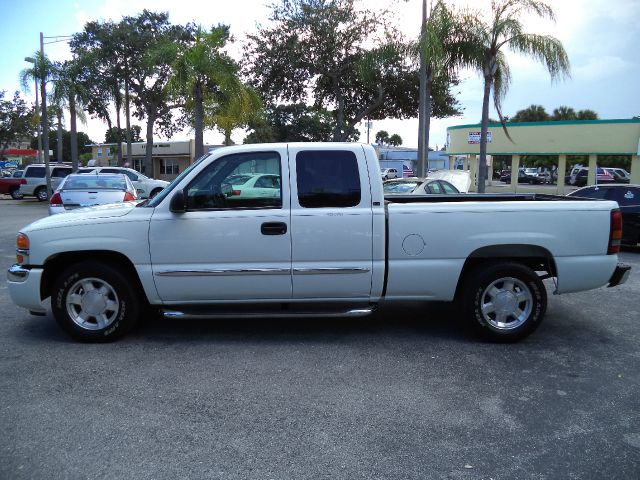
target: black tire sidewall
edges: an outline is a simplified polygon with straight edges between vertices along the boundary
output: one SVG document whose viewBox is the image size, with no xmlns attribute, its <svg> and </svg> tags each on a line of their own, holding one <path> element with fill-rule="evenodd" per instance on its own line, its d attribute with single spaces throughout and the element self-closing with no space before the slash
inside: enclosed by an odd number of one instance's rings
<svg viewBox="0 0 640 480">
<path fill-rule="evenodd" d="M 485 339 L 496 342 L 514 342 L 522 339 L 531 334 L 540 324 L 546 312 L 547 301 L 546 288 L 536 273 L 526 266 L 520 263 L 489 263 L 476 268 L 471 274 L 466 284 L 466 290 L 465 315 L 468 322 L 473 329 Z M 534 300 L 532 311 L 522 325 L 510 330 L 499 330 L 489 324 L 484 318 L 480 308 L 482 296 L 486 288 L 497 279 L 508 277 L 516 278 L 521 281 L 529 288 Z"/>
<path fill-rule="evenodd" d="M 19 188 L 14 188 L 10 191 L 10 195 L 14 200 L 18 200 L 23 198 L 23 195 L 19 193 Z"/>
<path fill-rule="evenodd" d="M 55 281 L 51 294 L 51 306 L 55 319 L 62 329 L 74 339 L 86 342 L 107 342 L 117 339 L 133 328 L 138 320 L 140 309 L 140 304 L 135 295 L 136 290 L 120 271 L 110 266 L 97 262 L 82 262 L 67 268 Z M 70 317 L 66 308 L 65 299 L 71 287 L 80 279 L 89 277 L 101 279 L 110 284 L 116 292 L 120 304 L 116 320 L 106 328 L 99 330 L 86 330 L 76 324 Z"/>
<path fill-rule="evenodd" d="M 47 189 L 43 187 L 39 187 L 34 193 L 38 201 L 46 201 L 48 200 L 48 196 Z M 41 192 L 45 192 L 43 196 L 41 198 Z"/>
</svg>

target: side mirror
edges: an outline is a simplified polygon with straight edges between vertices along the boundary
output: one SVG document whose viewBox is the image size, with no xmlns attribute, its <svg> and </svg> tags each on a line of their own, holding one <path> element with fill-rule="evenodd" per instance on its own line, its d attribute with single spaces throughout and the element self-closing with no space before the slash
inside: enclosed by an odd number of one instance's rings
<svg viewBox="0 0 640 480">
<path fill-rule="evenodd" d="M 179 189 L 172 197 L 170 203 L 170 211 L 174 213 L 186 213 L 186 205 L 184 191 Z"/>
</svg>

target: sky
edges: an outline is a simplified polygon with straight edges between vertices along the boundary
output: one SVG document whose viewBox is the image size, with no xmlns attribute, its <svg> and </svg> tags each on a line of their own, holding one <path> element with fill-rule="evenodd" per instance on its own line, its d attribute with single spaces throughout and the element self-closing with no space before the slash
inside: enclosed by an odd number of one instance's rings
<svg viewBox="0 0 640 480">
<path fill-rule="evenodd" d="M 527 31 L 554 35 L 562 41 L 571 62 L 571 78 L 552 83 L 546 70 L 535 61 L 507 52 L 512 72 L 512 82 L 503 104 L 503 114 L 510 116 L 532 104 L 543 105 L 550 114 L 557 106 L 566 105 L 576 110 L 589 109 L 596 111 L 602 119 L 622 119 L 640 115 L 640 55 L 637 44 L 640 37 L 640 0 L 550 0 L 556 15 L 556 23 L 529 17 L 524 21 Z M 0 90 L 6 90 L 9 97 L 16 89 L 22 91 L 19 80 L 20 72 L 29 65 L 23 60 L 39 49 L 40 31 L 47 37 L 66 36 L 81 31 L 88 20 L 119 20 L 124 15 L 136 15 L 144 9 L 169 12 L 171 24 L 183 24 L 192 21 L 205 27 L 223 23 L 229 25 L 236 41 L 228 52 L 239 60 L 244 34 L 255 32 L 258 24 L 266 24 L 271 0 L 204 1 L 200 0 L 91 0 L 0 0 L 4 23 L 0 40 Z M 443 119 L 432 119 L 430 141 L 431 148 L 440 147 L 445 143 L 447 126 L 480 122 L 482 99 L 482 81 L 476 72 L 462 71 L 457 97 L 464 109 L 463 116 Z M 367 5 L 372 9 L 392 6 L 404 33 L 409 37 L 417 37 L 422 0 L 400 0 L 392 5 L 390 0 L 367 0 Z M 417 146 L 418 119 L 373 121 L 370 140 L 374 141 L 375 133 L 380 130 L 400 134 L 404 147 Z M 45 38 L 45 53 L 52 60 L 63 60 L 71 57 L 65 41 L 53 43 L 55 38 Z M 87 125 L 79 124 L 78 129 L 87 132 L 92 140 L 102 143 L 107 126 L 99 120 L 89 119 Z M 449 0 L 458 7 L 488 8 L 490 0 Z M 205 143 L 221 143 L 223 137 L 215 131 L 205 132 Z M 237 129 L 231 139 L 240 144 L 247 132 Z M 193 136 L 193 132 L 183 131 L 170 140 L 184 140 Z M 22 94 L 29 101 L 35 101 L 34 87 Z M 362 142 L 367 141 L 364 121 L 360 126 Z M 145 130 L 145 124 L 134 120 L 138 124 Z M 496 119 L 495 111 L 489 114 Z"/>
</svg>

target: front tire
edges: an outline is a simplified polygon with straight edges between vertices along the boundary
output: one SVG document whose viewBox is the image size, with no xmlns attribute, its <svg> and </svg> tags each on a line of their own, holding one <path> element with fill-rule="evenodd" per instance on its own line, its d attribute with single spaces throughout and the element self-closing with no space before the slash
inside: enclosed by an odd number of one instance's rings
<svg viewBox="0 0 640 480">
<path fill-rule="evenodd" d="M 546 312 L 547 300 L 546 290 L 538 275 L 528 267 L 522 264 L 513 262 L 482 263 L 470 273 L 464 287 L 465 301 L 464 313 L 467 321 L 475 331 L 488 340 L 498 342 L 515 342 L 528 336 L 539 326 Z"/>
<path fill-rule="evenodd" d="M 86 342 L 106 342 L 114 340 L 122 336 L 134 327 L 140 316 L 140 302 L 136 296 L 137 288 L 116 268 L 97 262 L 86 261 L 70 266 L 55 281 L 51 296 L 52 311 L 57 322 L 64 331 L 76 340 Z"/>
<path fill-rule="evenodd" d="M 42 202 L 43 201 L 47 201 L 49 198 L 48 192 L 46 187 L 39 187 L 34 193 L 38 201 Z"/>
</svg>

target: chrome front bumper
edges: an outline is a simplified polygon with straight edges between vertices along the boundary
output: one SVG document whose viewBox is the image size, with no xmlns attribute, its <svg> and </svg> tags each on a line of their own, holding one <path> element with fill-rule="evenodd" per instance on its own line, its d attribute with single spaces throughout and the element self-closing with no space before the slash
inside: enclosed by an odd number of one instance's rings
<svg viewBox="0 0 640 480">
<path fill-rule="evenodd" d="M 43 268 L 31 267 L 25 267 L 16 264 L 9 268 L 7 272 L 7 285 L 10 296 L 14 303 L 35 313 L 45 313 L 47 309 L 40 297 L 40 288 L 43 272 Z"/>
</svg>

